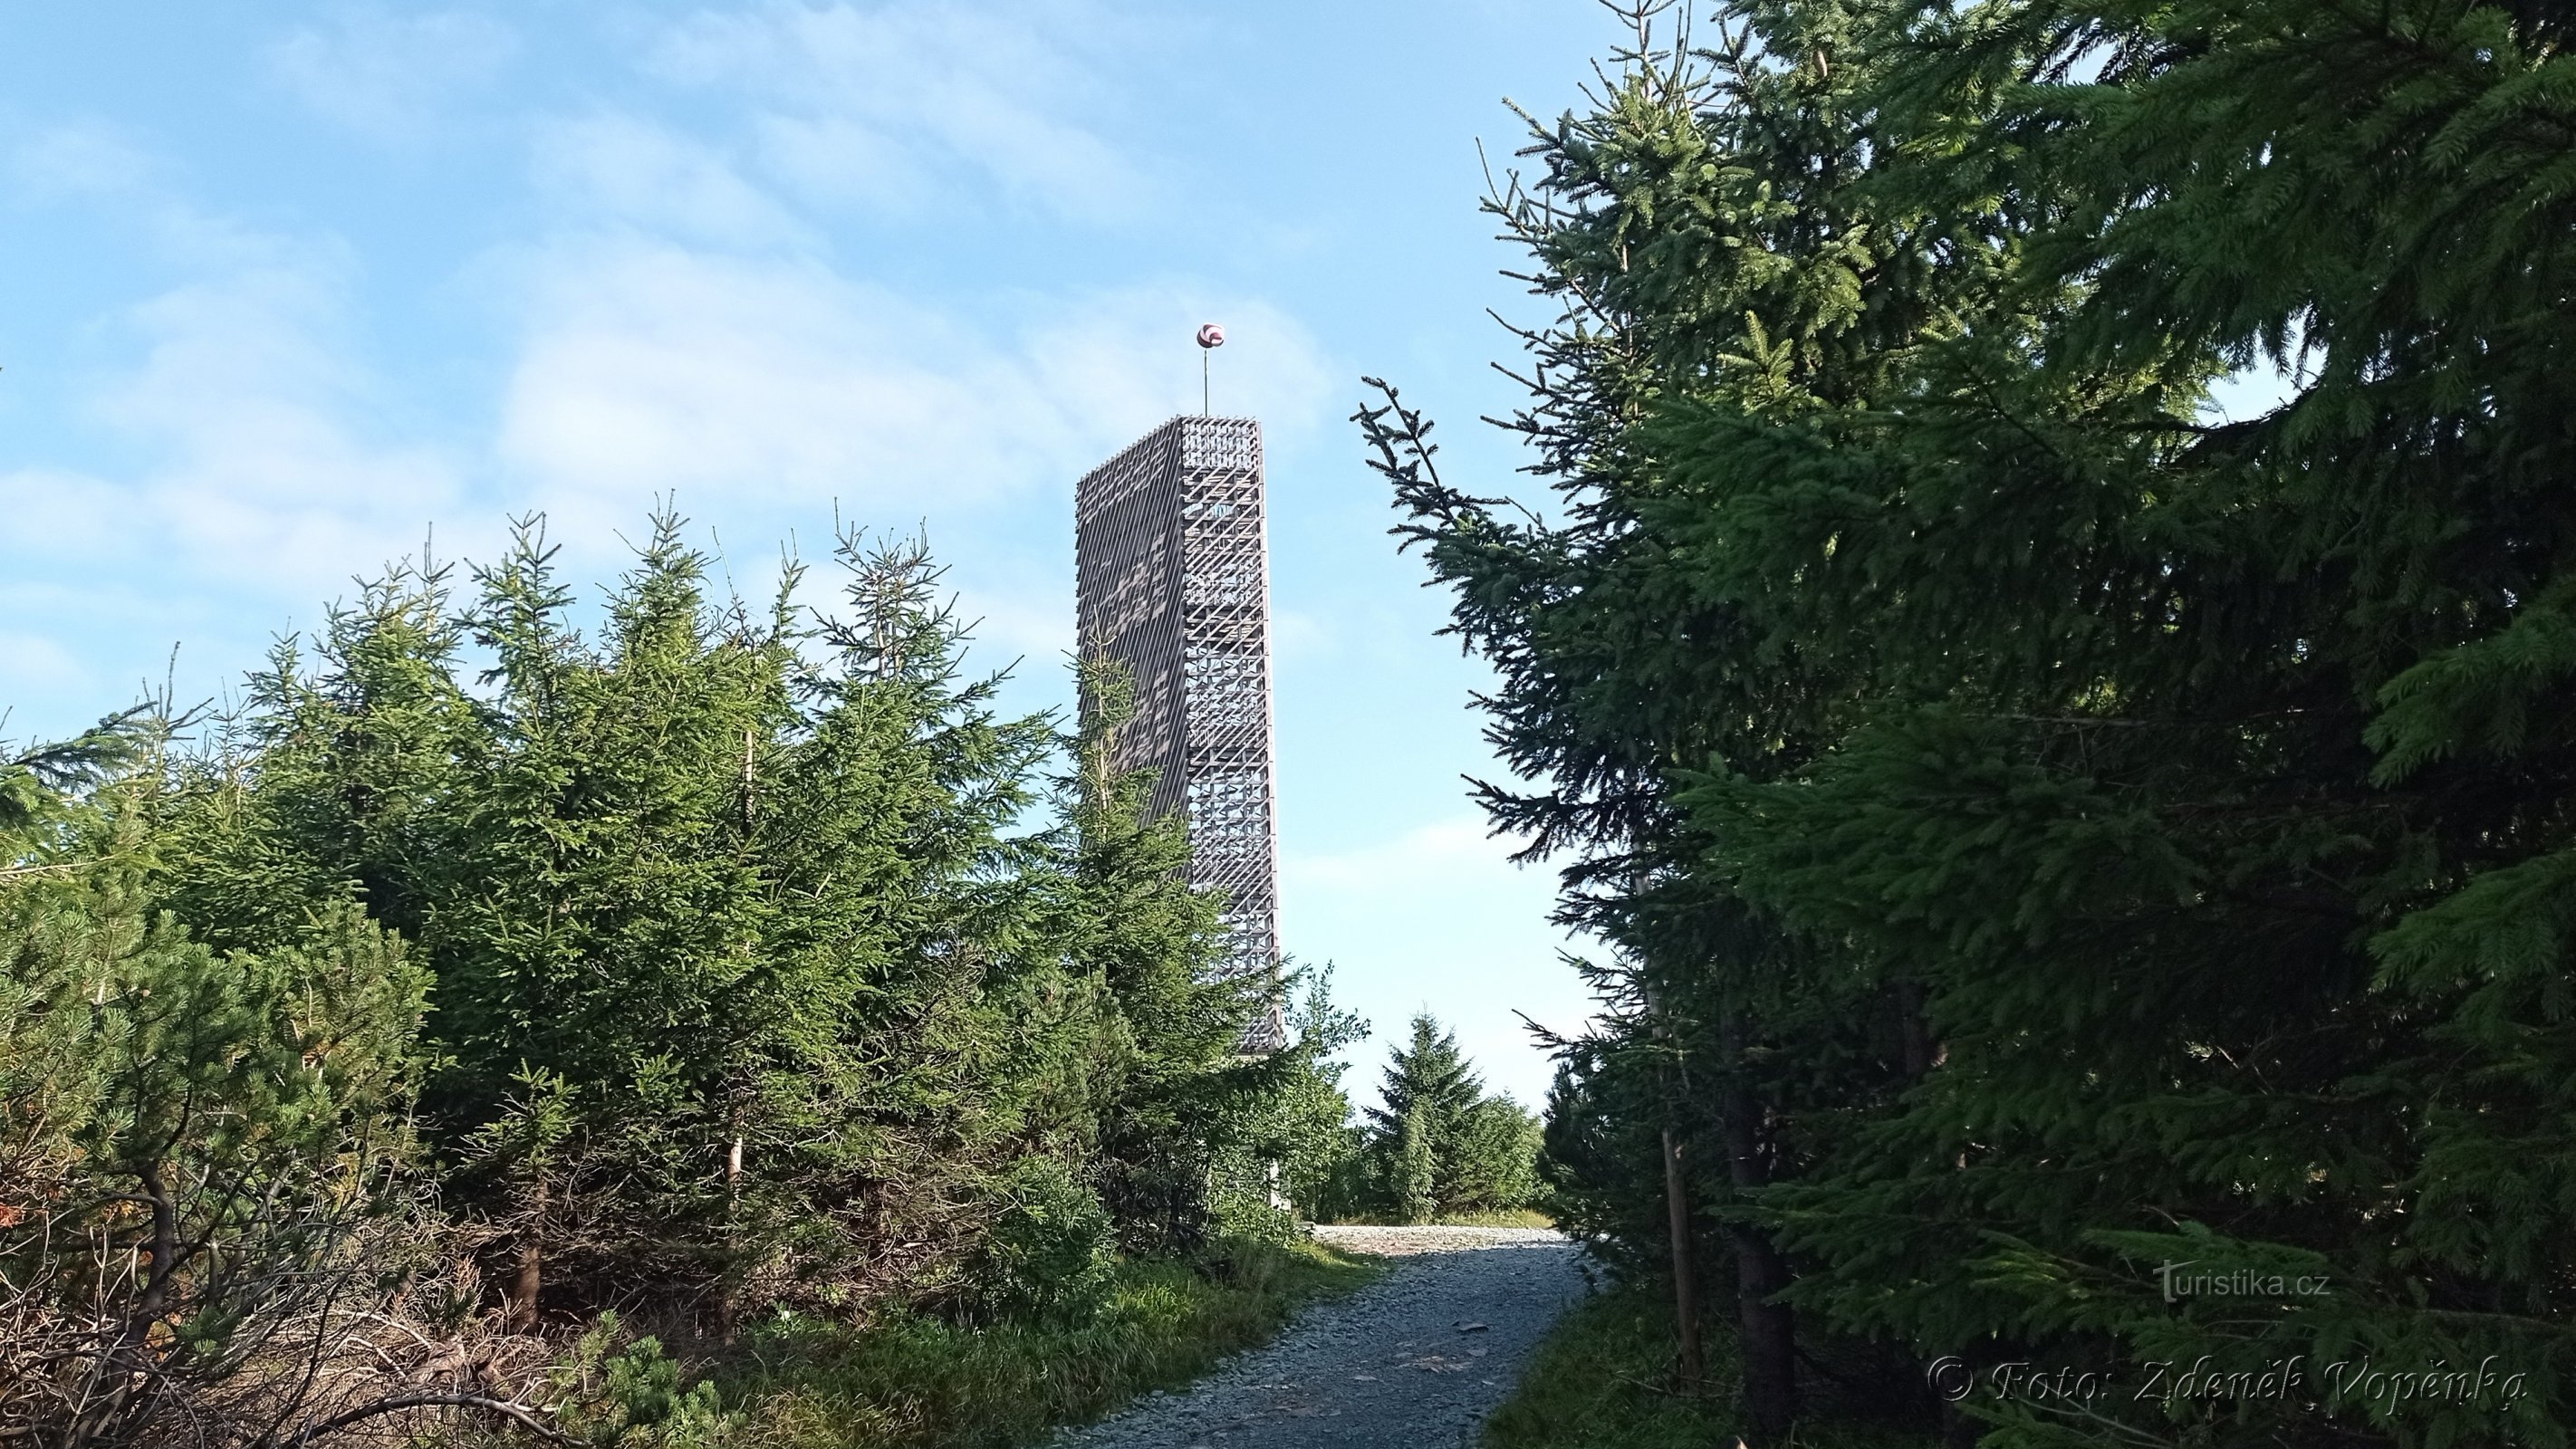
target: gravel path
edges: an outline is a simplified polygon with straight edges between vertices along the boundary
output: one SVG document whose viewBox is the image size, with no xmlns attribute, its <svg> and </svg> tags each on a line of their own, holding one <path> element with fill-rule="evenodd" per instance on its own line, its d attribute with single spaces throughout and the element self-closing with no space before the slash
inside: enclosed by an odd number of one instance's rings
<svg viewBox="0 0 2576 1449">
<path fill-rule="evenodd" d="M 1584 1291 L 1574 1246 L 1554 1231 L 1526 1229 L 1322 1227 L 1315 1236 L 1344 1250 L 1384 1255 L 1396 1260 L 1387 1276 L 1346 1298 L 1315 1306 L 1272 1343 L 1231 1361 L 1183 1393 L 1156 1395 L 1114 1419 L 1057 1437 L 1052 1449 L 1444 1449 L 1475 1443 L 1477 1426 L 1508 1393 L 1524 1361 L 1564 1307 Z"/>
</svg>

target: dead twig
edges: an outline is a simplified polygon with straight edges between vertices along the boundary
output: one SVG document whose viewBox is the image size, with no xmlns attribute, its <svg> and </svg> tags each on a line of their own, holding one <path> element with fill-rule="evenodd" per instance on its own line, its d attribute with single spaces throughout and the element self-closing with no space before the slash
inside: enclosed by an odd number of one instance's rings
<svg viewBox="0 0 2576 1449">
<path fill-rule="evenodd" d="M 581 1442 L 542 1422 L 520 1404 L 487 1396 L 449 1392 L 433 1392 L 401 1395 L 377 1400 L 308 1426 L 283 1445 L 281 1449 L 305 1449 L 318 1437 L 372 1417 L 414 1408 L 433 1407 L 456 1407 L 476 1409 L 502 1415 L 549 1442 L 573 1446 Z"/>
</svg>

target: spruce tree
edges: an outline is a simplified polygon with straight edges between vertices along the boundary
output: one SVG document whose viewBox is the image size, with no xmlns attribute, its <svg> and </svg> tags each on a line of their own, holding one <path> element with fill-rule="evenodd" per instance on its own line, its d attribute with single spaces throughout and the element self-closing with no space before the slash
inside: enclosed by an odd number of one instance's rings
<svg viewBox="0 0 2576 1449">
<path fill-rule="evenodd" d="M 1402 1114 L 1390 1131 L 1382 1129 L 1379 1145 L 1386 1196 L 1398 1220 L 1409 1225 L 1429 1222 L 1440 1208 L 1438 1144 L 1430 1110 L 1418 1103 Z"/>
<path fill-rule="evenodd" d="M 1453 1140 L 1482 1094 L 1482 1085 L 1456 1044 L 1454 1033 L 1444 1030 L 1438 1020 L 1426 1011 L 1411 1018 L 1409 1042 L 1392 1048 L 1381 1078 L 1379 1105 L 1365 1110 L 1365 1118 L 1382 1135 L 1391 1135 L 1418 1106 L 1435 1142 Z"/>
<path fill-rule="evenodd" d="M 1902 1114 L 1815 1193 L 1785 1198 L 1838 1313 L 1930 1343 L 2129 1373 L 2168 1359 L 2242 1373 L 2303 1360 L 2315 1401 L 2094 1406 L 2134 1432 L 2224 1433 L 2279 1442 L 2473 1442 L 2560 1434 L 2570 1236 L 2550 1203 L 2569 1202 L 2547 975 L 2567 944 L 2568 653 L 2557 648 L 2570 530 L 2553 491 L 2572 459 L 2567 383 L 2570 190 L 2540 157 L 2564 155 L 2564 22 L 2536 8 L 2266 6 L 1992 7 L 1906 33 L 1911 89 L 1890 87 L 1889 112 L 1929 131 L 1993 105 L 1911 184 L 1965 190 L 2004 177 L 2047 205 L 2026 212 L 2042 364 L 1999 375 L 1963 342 L 1943 365 L 1966 385 L 1917 406 L 1870 451 L 1784 469 L 1880 477 L 1886 521 L 1844 529 L 1839 554 L 1885 582 L 1884 636 L 1991 665 L 1975 686 L 1881 716 L 1791 791 L 1714 780 L 1700 792 L 1742 888 L 1822 931 L 1865 935 L 1926 962 L 1948 1058 Z M 2283 366 L 2285 403 L 2244 423 L 2213 422 L 2198 405 L 2211 376 L 2254 361 Z M 2329 1371 L 2369 1362 L 2382 1371 L 2485 1374 L 2482 1388 L 2378 1397 Z M 2289 1287 L 2245 1298 L 2167 1297 L 2166 1264 Z M 2017 1442 L 2054 1442 L 2059 1419 L 2027 1402 L 1971 1402 Z M 2102 64 L 2079 84 L 2050 63 L 2081 54 Z"/>
<path fill-rule="evenodd" d="M 1498 669 L 1493 735 L 1526 787 L 1479 786 L 1494 821 L 1531 838 L 1530 856 L 1567 856 L 1562 920 L 1604 936 L 1613 954 L 1593 968 L 1604 1028 L 1571 1060 L 1593 1080 L 1563 1101 L 1634 1123 L 1582 1134 L 1635 1155 L 1619 1168 L 1638 1189 L 1589 1198 L 1628 1244 L 1667 1241 L 1666 1150 L 1693 1232 L 1656 1256 L 1695 1275 L 1697 1223 L 1722 1221 L 1752 1417 L 1761 1434 L 1784 1434 L 1798 1402 L 1787 1259 L 1749 1205 L 1776 1179 L 1798 1173 L 1868 1105 L 1898 1093 L 1930 1060 L 1918 982 L 1903 959 L 1800 938 L 1703 865 L 1717 841 L 1678 796 L 1683 772 L 1715 759 L 1754 779 L 1793 773 L 1864 712 L 1874 639 L 1867 625 L 1811 629 L 1802 615 L 1823 588 L 1812 553 L 1833 548 L 1836 482 L 1806 477 L 1786 500 L 1735 506 L 1726 479 L 1676 471 L 1676 419 L 1768 443 L 1840 430 L 1912 386 L 1923 343 L 1961 329 L 2006 268 L 1976 200 L 1936 208 L 1864 186 L 1884 148 L 1864 96 L 1881 69 L 1865 20 L 1888 7 L 1755 4 L 1727 8 L 1716 36 L 1692 35 L 1679 7 L 1632 6 L 1635 37 L 1585 111 L 1534 128 L 1526 151 L 1535 179 L 1511 175 L 1487 205 L 1532 259 L 1524 279 L 1550 313 L 1523 333 L 1532 399 L 1511 423 L 1560 497 L 1552 515 L 1511 510 L 1441 478 L 1426 421 L 1387 389 L 1359 418 L 1406 519 L 1396 531 L 1458 595 L 1451 628 Z M 1748 445 L 1741 476 L 1764 481 L 1765 461 Z M 1726 530 L 1723 550 L 1697 534 L 1713 518 Z"/>
<path fill-rule="evenodd" d="M 1490 1211 L 1526 1208 L 1538 1195 L 1536 1167 L 1541 1141 L 1541 1125 L 1529 1112 L 1507 1097 L 1487 1096 L 1470 1108 L 1453 1148 L 1455 1166 L 1451 1189 L 1456 1207 L 1468 1211 Z"/>
<path fill-rule="evenodd" d="M 1392 406 L 1365 418 L 1466 635 L 1503 669 L 1496 732 L 1537 793 L 1487 792 L 1499 817 L 1580 851 L 1569 914 L 1608 931 L 1607 1030 L 1573 1046 L 1550 1140 L 1579 1208 L 1644 1239 L 1651 1132 L 1695 1116 L 1693 1191 L 1730 1223 L 1739 1267 L 1780 1246 L 1788 1299 L 1847 1329 L 1980 1366 L 2015 1360 L 2141 1382 L 2158 1361 L 2252 1375 L 2297 1358 L 2314 1397 L 1965 1402 L 2002 1442 L 2555 1442 L 2566 1363 L 2563 1108 L 2550 984 L 2567 942 L 2569 660 L 2564 627 L 2568 228 L 2561 21 L 2542 8 L 1988 5 L 1963 9 L 1737 6 L 1702 91 L 1680 46 L 1632 61 L 1593 110 L 1537 137 L 1550 205 L 1525 212 L 1538 283 L 1569 315 L 1535 334 L 1538 398 L 1523 425 L 1568 496 L 1558 524 L 1515 520 L 1437 479 L 1420 419 Z M 2479 1394 L 2373 1395 L 2317 1376 L 2366 1361 L 2385 1371 L 2493 1371 Z M 2288 403 L 2241 424 L 2210 417 L 2210 385 L 2234 367 L 2286 365 Z M 2165 1302 L 2162 1267 L 2328 1289 Z M 1751 1363 L 1757 1426 L 1779 1421 Z"/>
<path fill-rule="evenodd" d="M 968 1271 L 978 1234 L 1009 1210 L 1011 1162 L 1027 1150 L 1087 1153 L 1100 1104 L 1087 1095 L 1105 1002 L 1046 937 L 1052 875 L 1042 843 L 1010 839 L 1051 739 L 1046 720 L 996 718 L 989 681 L 961 678 L 962 628 L 937 597 L 938 571 L 917 541 L 841 540 L 847 616 L 808 621 L 782 601 L 763 616 L 705 593 L 706 563 L 661 516 L 592 642 L 570 625 L 572 598 L 533 519 L 462 606 L 448 600 L 444 572 L 399 568 L 334 617 L 309 666 L 289 643 L 188 785 L 171 886 L 230 940 L 256 945 L 302 914 L 340 902 L 386 903 L 434 969 L 438 1071 L 426 1103 L 454 1205 L 506 1234 L 494 1270 L 529 1324 L 542 1297 L 570 1305 L 645 1283 L 709 1298 L 727 1323 L 751 1296 L 847 1295 L 845 1275 L 892 1239 L 916 1245 L 883 1288 L 930 1292 Z M 488 652 L 492 692 L 479 698 L 460 679 L 469 645 Z"/>
<path fill-rule="evenodd" d="M 1473 1117 L 1484 1097 L 1483 1086 L 1458 1048 L 1454 1036 L 1426 1011 L 1411 1019 L 1409 1042 L 1392 1048 L 1381 1078 L 1379 1105 L 1364 1110 L 1391 1204 L 1414 1222 L 1432 1212 L 1465 1206 L 1469 1199 L 1464 1154 Z"/>
</svg>

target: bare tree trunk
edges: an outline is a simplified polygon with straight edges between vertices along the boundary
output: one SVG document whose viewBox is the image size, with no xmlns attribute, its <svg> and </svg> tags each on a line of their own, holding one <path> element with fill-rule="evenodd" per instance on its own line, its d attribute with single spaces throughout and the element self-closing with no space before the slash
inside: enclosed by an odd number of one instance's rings
<svg viewBox="0 0 2576 1449">
<path fill-rule="evenodd" d="M 1694 1391 L 1704 1379 L 1705 1364 L 1702 1349 L 1691 1237 L 1692 1213 L 1682 1164 L 1680 1135 L 1669 1119 L 1676 1118 L 1692 1094 L 1688 1068 L 1657 992 L 1650 984 L 1645 991 L 1646 1006 L 1656 1020 L 1655 1033 L 1674 1047 L 1679 1094 L 1666 1104 L 1668 1122 L 1661 1133 L 1680 1379 L 1684 1392 Z"/>
<path fill-rule="evenodd" d="M 547 1183 L 541 1174 L 536 1180 L 532 1210 L 519 1238 L 515 1278 L 509 1296 L 508 1326 L 511 1331 L 525 1333 L 534 1331 L 538 1324 L 538 1303 L 542 1285 L 542 1249 L 548 1203 Z"/>
<path fill-rule="evenodd" d="M 1675 1130 L 1667 1125 L 1662 1134 L 1662 1142 L 1681 1383 L 1685 1392 L 1695 1391 L 1704 1379 L 1704 1372 L 1691 1241 L 1691 1215 L 1681 1157 L 1681 1146 Z"/>
<path fill-rule="evenodd" d="M 1731 1227 L 1737 1270 L 1737 1302 L 1748 1416 L 1764 1442 L 1777 1442 L 1786 1434 L 1798 1412 L 1794 1313 L 1788 1306 L 1769 1301 L 1790 1285 L 1787 1263 L 1765 1232 L 1746 1224 Z M 1739 1195 L 1748 1195 L 1768 1182 L 1767 1131 L 1761 1104 L 1739 1076 L 1747 1040 L 1740 1014 L 1730 1009 L 1720 1025 L 1730 1075 L 1720 1097 L 1721 1128 L 1727 1153 L 1729 1180 Z"/>
</svg>

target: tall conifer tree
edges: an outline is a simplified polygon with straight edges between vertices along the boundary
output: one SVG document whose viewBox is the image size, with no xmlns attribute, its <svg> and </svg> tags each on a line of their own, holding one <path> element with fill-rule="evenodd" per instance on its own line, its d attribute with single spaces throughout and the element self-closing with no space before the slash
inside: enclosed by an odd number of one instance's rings
<svg viewBox="0 0 2576 1449">
<path fill-rule="evenodd" d="M 1571 497 L 1561 526 L 1518 524 L 1435 480 L 1416 419 L 1396 409 L 1367 417 L 1438 575 L 1460 585 L 1460 627 L 1505 669 L 1497 736 L 1553 793 L 1495 806 L 1556 844 L 1652 842 L 1573 877 L 1629 955 L 1598 973 L 1617 1011 L 1557 1094 L 1560 1171 L 1626 1173 L 1592 1196 L 1634 1240 L 1651 1199 L 1633 1160 L 1671 1096 L 1710 1108 L 1730 1171 L 1720 1213 L 1789 1250 L 1790 1302 L 1917 1352 L 2099 1371 L 2139 1384 L 2158 1362 L 2247 1374 L 2304 1363 L 2304 1394 L 2061 1404 L 1976 1393 L 1963 1406 L 2007 1442 L 2555 1442 L 2567 1377 L 2568 1195 L 2554 1007 L 2570 930 L 2568 559 L 2570 190 L 2563 21 L 2542 7 L 1995 4 L 1960 8 L 1744 4 L 1713 62 L 1720 83 L 1661 109 L 1638 101 L 1689 65 L 1669 49 L 1539 141 L 1555 202 L 1530 227 L 1542 290 L 1572 298 L 1568 323 L 1542 332 L 1531 433 Z M 2280 360 L 2288 402 L 2241 423 L 2211 415 L 2211 385 L 2233 368 Z M 2278 1290 L 2169 1297 L 2173 1270 Z M 2402 1395 L 2362 1368 L 2435 1375 L 2436 1390 Z"/>
</svg>

